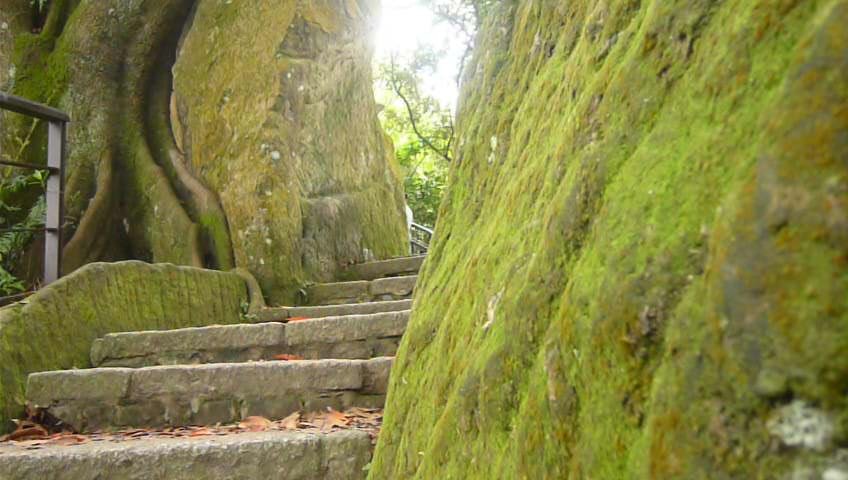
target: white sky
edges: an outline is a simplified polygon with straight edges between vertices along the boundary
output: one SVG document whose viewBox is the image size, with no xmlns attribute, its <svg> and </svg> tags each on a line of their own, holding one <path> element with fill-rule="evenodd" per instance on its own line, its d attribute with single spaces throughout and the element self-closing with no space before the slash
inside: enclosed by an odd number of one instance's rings
<svg viewBox="0 0 848 480">
<path fill-rule="evenodd" d="M 433 76 L 424 79 L 423 88 L 446 106 L 454 109 L 458 94 L 458 88 L 455 81 L 462 52 L 462 48 L 451 28 L 446 25 L 437 25 L 433 13 L 415 0 L 383 0 L 383 10 L 381 26 L 377 33 L 377 54 L 378 60 L 388 59 L 392 53 L 409 56 L 420 44 L 431 45 L 436 48 L 449 47 L 448 54 L 440 63 Z"/>
</svg>

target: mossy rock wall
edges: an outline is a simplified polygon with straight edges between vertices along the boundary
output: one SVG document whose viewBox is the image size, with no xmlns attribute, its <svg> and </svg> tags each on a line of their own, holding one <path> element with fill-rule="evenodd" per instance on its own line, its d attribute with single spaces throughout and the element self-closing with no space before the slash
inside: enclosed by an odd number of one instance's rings
<svg viewBox="0 0 848 480">
<path fill-rule="evenodd" d="M 89 262 L 134 259 L 220 269 L 247 268 L 256 275 L 269 299 L 275 302 L 291 302 L 302 284 L 332 279 L 342 264 L 399 255 L 407 251 L 401 182 L 377 119 L 371 79 L 372 32 L 378 5 L 372 0 L 272 1 L 165 0 L 155 1 L 96 0 L 53 0 L 36 33 L 30 33 L 24 20 L 10 35 L 0 31 L 0 67 L 15 74 L 6 82 L 14 93 L 63 108 L 72 116 L 66 202 L 69 222 L 63 268 L 67 273 Z M 29 161 L 43 161 L 45 139 L 36 132 L 26 153 Z M 5 4 L 30 12 L 30 0 L 0 0 Z"/>
<path fill-rule="evenodd" d="M 53 370 L 90 367 L 89 353 L 93 339 L 115 332 L 179 328 L 243 322 L 243 314 L 249 305 L 248 288 L 244 279 L 236 273 L 227 273 L 163 264 L 152 265 L 135 261 L 108 264 L 92 263 L 41 290 L 23 302 L 0 309 L 0 433 L 9 428 L 9 419 L 20 417 L 24 409 L 26 380 L 29 373 Z"/>
<path fill-rule="evenodd" d="M 848 0 L 580 0 L 567 2 L 522 0 L 495 2 L 486 13 L 461 98 L 458 151 L 437 228 L 437 238 L 418 285 L 413 316 L 393 369 L 386 418 L 369 478 L 510 479 L 799 479 L 842 478 L 848 475 L 848 42 Z"/>
<path fill-rule="evenodd" d="M 391 152 L 385 146 L 384 135 L 378 122 L 372 87 L 372 31 L 376 26 L 377 2 L 331 0 L 311 1 L 279 0 L 256 2 L 238 0 L 231 2 L 199 2 L 191 27 L 183 38 L 174 72 L 175 93 L 171 105 L 179 149 L 190 154 L 191 166 L 219 195 L 229 223 L 236 262 L 252 270 L 273 302 L 292 298 L 292 280 L 332 280 L 340 265 L 363 261 L 370 256 L 384 258 L 408 252 L 403 211 L 403 192 Z"/>
</svg>

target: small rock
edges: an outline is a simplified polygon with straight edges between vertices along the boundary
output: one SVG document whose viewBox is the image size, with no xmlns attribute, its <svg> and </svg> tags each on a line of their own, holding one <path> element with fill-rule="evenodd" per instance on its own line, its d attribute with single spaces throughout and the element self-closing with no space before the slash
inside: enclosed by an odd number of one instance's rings
<svg viewBox="0 0 848 480">
<path fill-rule="evenodd" d="M 802 400 L 797 400 L 778 409 L 767 424 L 769 432 L 780 439 L 786 446 L 804 448 L 817 451 L 824 451 L 830 446 L 834 431 L 834 423 L 827 413 L 819 409 L 810 406 Z"/>
</svg>

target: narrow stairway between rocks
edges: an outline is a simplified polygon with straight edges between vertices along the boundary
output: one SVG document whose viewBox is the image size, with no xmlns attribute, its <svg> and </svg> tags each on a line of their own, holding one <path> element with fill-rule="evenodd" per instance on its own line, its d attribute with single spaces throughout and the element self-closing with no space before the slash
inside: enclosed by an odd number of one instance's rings
<svg viewBox="0 0 848 480">
<path fill-rule="evenodd" d="M 95 341 L 91 350 L 92 369 L 33 373 L 28 379 L 27 400 L 32 409 L 59 428 L 76 433 L 55 435 L 51 440 L 0 443 L 0 478 L 6 480 L 29 479 L 192 479 L 199 478 L 352 479 L 365 478 L 379 428 L 392 362 L 410 315 L 411 299 L 423 255 L 350 266 L 346 276 L 354 281 L 314 285 L 307 289 L 308 306 L 268 308 L 254 317 L 255 323 L 162 331 L 113 333 Z"/>
</svg>

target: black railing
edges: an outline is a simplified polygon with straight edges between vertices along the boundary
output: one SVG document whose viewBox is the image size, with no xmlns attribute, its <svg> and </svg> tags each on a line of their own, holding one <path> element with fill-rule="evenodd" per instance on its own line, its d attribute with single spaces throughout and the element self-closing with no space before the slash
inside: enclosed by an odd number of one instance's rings
<svg viewBox="0 0 848 480">
<path fill-rule="evenodd" d="M 431 243 L 434 232 L 433 230 L 424 226 L 414 223 L 410 223 L 410 233 L 411 253 L 414 255 L 420 255 L 428 253 L 430 243 Z"/>
<path fill-rule="evenodd" d="M 43 231 L 45 235 L 44 246 L 45 250 L 44 263 L 43 286 L 58 279 L 61 275 L 62 232 L 64 181 L 64 170 L 67 151 L 67 125 L 70 119 L 66 113 L 50 107 L 12 95 L 0 92 L 0 109 L 6 110 L 36 118 L 47 122 L 48 133 L 47 160 L 45 165 L 0 160 L 0 165 L 24 169 L 46 171 L 46 217 L 43 229 L 23 229 L 29 231 Z M 4 231 L 18 231 L 23 230 L 11 228 Z"/>
</svg>

